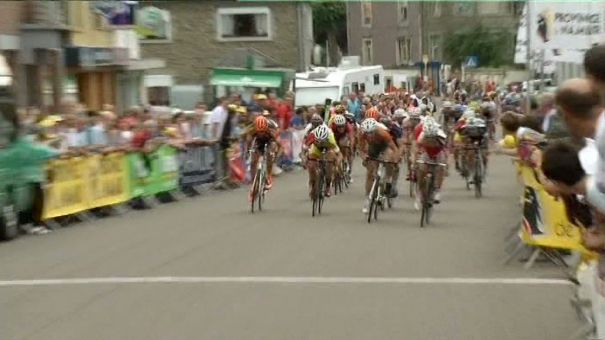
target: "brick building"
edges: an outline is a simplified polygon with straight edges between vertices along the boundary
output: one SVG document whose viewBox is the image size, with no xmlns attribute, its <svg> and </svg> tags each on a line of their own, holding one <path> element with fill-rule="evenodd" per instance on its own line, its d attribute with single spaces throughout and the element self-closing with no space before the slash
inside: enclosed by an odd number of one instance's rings
<svg viewBox="0 0 605 340">
<path fill-rule="evenodd" d="M 313 44 L 312 13 L 309 4 L 300 2 L 246 2 L 209 0 L 207 1 L 167 1 L 150 3 L 159 9 L 166 25 L 163 32 L 152 39 L 141 39 L 142 53 L 144 57 L 160 58 L 166 60 L 166 68 L 152 71 L 156 77 L 149 77 L 148 87 L 159 88 L 168 88 L 174 84 L 204 85 L 207 95 L 210 91 L 209 80 L 213 67 L 223 66 L 225 60 L 234 59 L 233 54 L 242 51 L 252 51 L 265 57 L 277 66 L 297 70 L 304 70 L 310 65 Z M 143 8 L 147 3 L 141 2 Z"/>
</svg>

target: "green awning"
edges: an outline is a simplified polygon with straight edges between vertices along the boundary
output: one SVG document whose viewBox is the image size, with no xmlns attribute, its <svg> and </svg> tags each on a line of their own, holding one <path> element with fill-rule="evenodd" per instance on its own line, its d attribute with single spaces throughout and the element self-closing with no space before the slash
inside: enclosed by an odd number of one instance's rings
<svg viewBox="0 0 605 340">
<path fill-rule="evenodd" d="M 250 87 L 258 87 L 277 88 L 281 86 L 282 78 L 279 74 L 237 74 L 219 73 L 215 73 L 210 80 L 211 85 L 233 86 Z"/>
</svg>

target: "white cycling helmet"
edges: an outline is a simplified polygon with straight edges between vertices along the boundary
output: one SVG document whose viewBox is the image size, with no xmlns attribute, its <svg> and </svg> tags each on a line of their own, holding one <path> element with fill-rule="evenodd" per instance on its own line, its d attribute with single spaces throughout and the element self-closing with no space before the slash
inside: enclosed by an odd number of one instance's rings
<svg viewBox="0 0 605 340">
<path fill-rule="evenodd" d="M 444 101 L 442 105 L 443 108 L 452 108 L 453 106 L 452 102 L 448 101 Z"/>
<path fill-rule="evenodd" d="M 396 110 L 395 111 L 393 116 L 395 119 L 400 118 L 404 118 L 406 115 L 406 111 L 403 109 L 400 108 Z"/>
<path fill-rule="evenodd" d="M 378 128 L 378 124 L 379 124 L 375 119 L 371 118 L 367 118 L 362 122 L 361 127 L 362 131 L 367 132 L 365 133 L 370 133 L 374 131 Z"/>
<path fill-rule="evenodd" d="M 410 111 L 410 118 L 418 118 L 422 115 L 421 114 L 420 108 L 416 107 Z"/>
<path fill-rule="evenodd" d="M 428 109 L 428 106 L 425 104 L 420 104 L 419 107 L 420 111 L 420 115 L 421 113 L 422 115 L 426 113 Z"/>
<path fill-rule="evenodd" d="M 330 131 L 328 127 L 324 124 L 322 124 L 315 128 L 313 132 L 316 139 L 321 142 L 321 141 L 325 141 L 328 139 Z"/>
<path fill-rule="evenodd" d="M 334 123 L 338 126 L 342 126 L 346 125 L 346 118 L 342 115 L 336 115 L 334 118 Z"/>
<path fill-rule="evenodd" d="M 439 124 L 431 117 L 427 116 L 423 121 L 423 131 L 422 129 L 423 134 L 427 137 L 434 137 L 439 135 L 439 129 L 440 131 Z"/>
</svg>

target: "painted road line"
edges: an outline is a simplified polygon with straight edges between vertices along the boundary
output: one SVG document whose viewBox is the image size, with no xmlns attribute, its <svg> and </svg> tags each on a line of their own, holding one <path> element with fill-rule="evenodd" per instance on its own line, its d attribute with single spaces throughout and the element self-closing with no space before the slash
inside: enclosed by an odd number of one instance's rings
<svg viewBox="0 0 605 340">
<path fill-rule="evenodd" d="M 574 285 L 570 281 L 563 279 L 525 278 L 467 278 L 459 277 L 449 278 L 427 277 L 291 277 L 269 276 L 216 276 L 184 277 L 163 276 L 159 277 L 119 277 L 38 279 L 20 280 L 0 280 L 0 287 L 35 286 L 76 285 L 111 284 L 143 284 L 147 283 L 170 284 L 205 283 L 243 283 L 266 284 L 394 284 L 398 285 L 413 284 L 447 284 L 470 285 L 554 285 L 565 286 Z"/>
</svg>

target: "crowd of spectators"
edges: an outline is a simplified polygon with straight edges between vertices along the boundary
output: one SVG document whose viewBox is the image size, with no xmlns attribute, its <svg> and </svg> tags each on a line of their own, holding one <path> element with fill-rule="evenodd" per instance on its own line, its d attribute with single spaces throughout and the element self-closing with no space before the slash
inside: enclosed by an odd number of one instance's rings
<svg viewBox="0 0 605 340">
<path fill-rule="evenodd" d="M 534 169 L 536 177 L 550 194 L 562 200 L 565 204 L 567 216 L 574 223 L 582 228 L 582 240 L 585 247 L 601 254 L 605 253 L 605 45 L 598 45 L 587 51 L 584 60 L 586 78 L 569 79 L 561 83 L 554 94 L 545 93 L 538 98 L 537 105 L 531 113 L 524 115 L 506 111 L 501 118 L 504 136 L 500 144 L 500 151 L 515 157 Z M 605 259 L 601 258 L 598 273 L 601 279 L 605 279 Z"/>
</svg>

